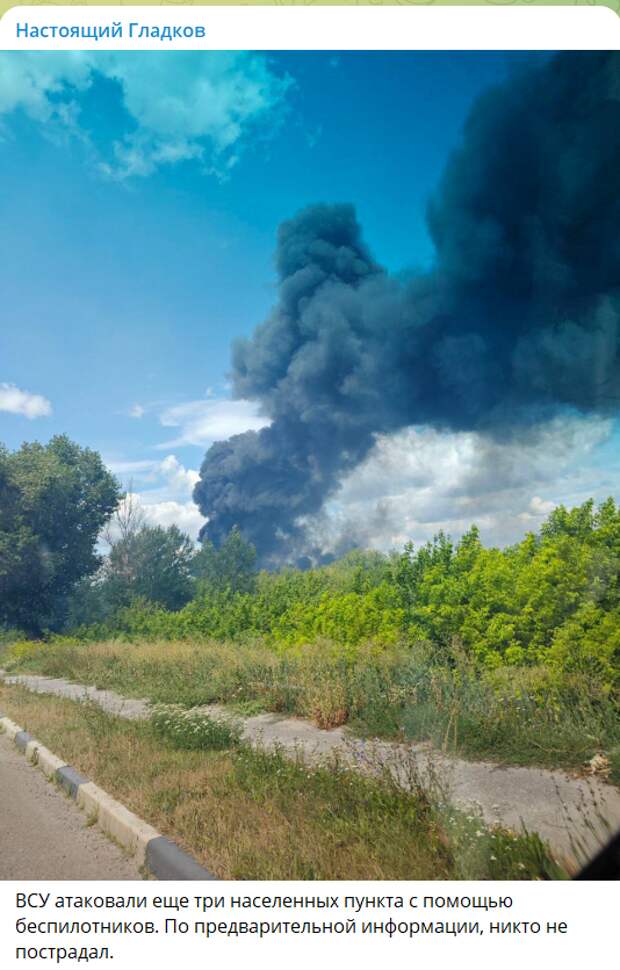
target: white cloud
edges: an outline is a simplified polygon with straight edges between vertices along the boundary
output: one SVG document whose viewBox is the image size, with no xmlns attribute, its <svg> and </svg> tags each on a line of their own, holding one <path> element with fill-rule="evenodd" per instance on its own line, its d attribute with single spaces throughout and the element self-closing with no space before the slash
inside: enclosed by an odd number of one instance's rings
<svg viewBox="0 0 620 970">
<path fill-rule="evenodd" d="M 523 522 L 528 523 L 545 518 L 557 505 L 552 501 L 543 499 L 535 494 L 532 498 L 526 510 L 518 516 Z"/>
<path fill-rule="evenodd" d="M 292 79 L 275 74 L 264 55 L 241 52 L 149 53 L 144 56 L 103 51 L 92 52 L 0 54 L 0 116 L 21 109 L 33 120 L 44 124 L 47 135 L 69 133 L 88 143 L 94 152 L 88 131 L 88 121 L 81 118 L 81 97 L 100 75 L 117 84 L 127 123 L 111 138 L 98 163 L 101 171 L 114 178 L 149 175 L 160 166 L 197 159 L 205 170 L 223 177 L 236 163 L 244 142 L 255 126 L 269 119 L 265 130 L 274 131 Z"/>
<path fill-rule="evenodd" d="M 400 546 L 409 539 L 422 544 L 441 529 L 458 538 L 475 521 L 485 543 L 503 545 L 516 541 L 529 529 L 536 529 L 557 504 L 575 505 L 592 496 L 601 500 L 613 491 L 620 494 L 620 475 L 602 474 L 595 461 L 597 448 L 608 440 L 613 428 L 609 420 L 575 419 L 551 422 L 532 435 L 506 442 L 494 442 L 472 433 L 444 433 L 430 429 L 410 428 L 393 435 L 379 436 L 368 458 L 347 477 L 321 514 L 308 521 L 315 538 L 324 549 L 337 549 L 346 538 L 353 536 L 358 544 L 385 550 Z"/>
<path fill-rule="evenodd" d="M 172 407 L 163 412 L 159 419 L 163 427 L 180 428 L 180 433 L 174 440 L 158 445 L 159 450 L 188 445 L 203 446 L 215 441 L 223 440 L 249 430 L 257 430 L 270 424 L 268 419 L 258 414 L 256 403 L 244 400 L 203 399 Z"/>
<path fill-rule="evenodd" d="M 186 468 L 175 455 L 170 454 L 162 460 L 147 459 L 143 460 L 108 460 L 106 464 L 110 471 L 124 482 L 124 488 L 139 492 L 148 489 L 150 494 L 165 498 L 183 498 L 190 496 L 199 477 L 198 471 Z"/>
<path fill-rule="evenodd" d="M 145 413 L 145 409 L 141 404 L 135 403 L 130 409 L 128 413 L 131 418 L 139 419 L 143 417 Z"/>
<path fill-rule="evenodd" d="M 84 91 L 91 82 L 93 58 L 83 53 L 60 54 L 41 52 L 34 54 L 5 52 L 0 55 L 0 114 L 5 115 L 20 109 L 34 120 L 45 123 L 56 122 L 67 127 L 76 123 L 69 110 L 72 103 L 58 100 L 68 86 L 76 92 Z"/>
<path fill-rule="evenodd" d="M 187 491 L 191 493 L 195 485 L 199 479 L 199 474 L 196 470 L 190 469 L 186 469 L 178 460 L 175 455 L 170 454 L 161 463 L 159 467 L 162 473 L 167 479 L 170 488 L 175 489 L 181 492 Z"/>
<path fill-rule="evenodd" d="M 191 498 L 193 489 L 199 477 L 198 471 L 184 466 L 175 455 L 170 454 L 161 461 L 153 460 L 110 460 L 105 462 L 112 473 L 120 477 L 127 490 L 131 484 L 132 497 L 144 514 L 147 524 L 166 526 L 176 525 L 195 541 L 201 526 L 207 521 L 200 513 Z"/>
<path fill-rule="evenodd" d="M 114 475 L 123 477 L 136 475 L 142 476 L 146 473 L 151 473 L 161 464 L 157 461 L 149 459 L 147 460 L 110 460 L 106 461 L 106 465 Z"/>
<path fill-rule="evenodd" d="M 43 396 L 22 390 L 13 384 L 5 383 L 0 383 L 0 411 L 3 411 L 24 416 L 31 419 L 48 416 L 52 413 L 51 403 Z"/>
<path fill-rule="evenodd" d="M 139 494 L 137 497 L 140 505 L 144 512 L 148 524 L 161 526 L 165 528 L 175 525 L 183 532 L 190 536 L 193 541 L 197 541 L 198 533 L 206 520 L 200 513 L 196 505 L 191 501 L 182 503 L 173 500 L 158 502 L 147 502 L 144 495 Z"/>
</svg>

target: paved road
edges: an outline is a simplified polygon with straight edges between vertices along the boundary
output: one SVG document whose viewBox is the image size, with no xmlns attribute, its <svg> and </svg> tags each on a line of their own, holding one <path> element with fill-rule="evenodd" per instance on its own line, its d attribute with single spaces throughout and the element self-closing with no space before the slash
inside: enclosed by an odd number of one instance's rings
<svg viewBox="0 0 620 970">
<path fill-rule="evenodd" d="M 142 878 L 134 862 L 124 856 L 121 850 L 94 828 L 86 827 L 84 814 L 48 781 L 41 772 L 29 765 L 12 743 L 0 734 L 0 879 L 11 880 L 34 879 L 129 880 Z"/>
</svg>

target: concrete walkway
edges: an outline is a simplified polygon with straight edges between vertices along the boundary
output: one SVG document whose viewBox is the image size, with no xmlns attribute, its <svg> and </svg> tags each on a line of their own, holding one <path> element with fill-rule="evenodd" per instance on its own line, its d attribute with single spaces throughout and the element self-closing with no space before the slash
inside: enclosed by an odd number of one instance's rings
<svg viewBox="0 0 620 970">
<path fill-rule="evenodd" d="M 94 827 L 85 827 L 86 817 L 68 799 L 39 772 L 33 769 L 8 739 L 0 735 L 0 880 L 52 880 L 70 879 L 91 880 L 135 880 L 143 878 L 136 864 Z"/>
<path fill-rule="evenodd" d="M 488 824 L 501 824 L 516 831 L 538 832 L 560 858 L 583 860 L 593 855 L 620 826 L 620 790 L 596 778 L 574 778 L 563 772 L 531 767 L 510 767 L 446 756 L 424 744 L 404 744 L 356 739 L 343 728 L 322 730 L 305 720 L 272 714 L 237 719 L 244 738 L 254 745 L 269 748 L 279 747 L 294 756 L 298 753 L 314 764 L 336 757 L 348 766 L 367 773 L 374 773 L 388 768 L 404 785 L 431 785 L 451 803 L 460 808 L 480 813 Z M 35 692 L 50 694 L 78 701 L 90 700 L 109 713 L 130 719 L 148 718 L 149 701 L 123 698 L 114 692 L 35 675 L 4 676 L 6 684 L 19 684 Z M 202 709 L 212 717 L 231 717 L 224 707 L 213 705 Z"/>
</svg>

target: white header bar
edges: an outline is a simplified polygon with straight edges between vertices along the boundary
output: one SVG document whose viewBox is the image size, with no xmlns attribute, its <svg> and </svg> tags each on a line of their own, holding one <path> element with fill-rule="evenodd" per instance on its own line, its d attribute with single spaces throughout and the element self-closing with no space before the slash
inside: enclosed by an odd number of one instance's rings
<svg viewBox="0 0 620 970">
<path fill-rule="evenodd" d="M 0 49 L 11 50 L 278 50 L 569 50 L 620 49 L 620 18 L 609 8 L 597 6 L 508 7 L 464 7 L 338 6 L 334 7 L 240 6 L 87 6 L 18 6 L 8 11 L 0 22 Z"/>
</svg>

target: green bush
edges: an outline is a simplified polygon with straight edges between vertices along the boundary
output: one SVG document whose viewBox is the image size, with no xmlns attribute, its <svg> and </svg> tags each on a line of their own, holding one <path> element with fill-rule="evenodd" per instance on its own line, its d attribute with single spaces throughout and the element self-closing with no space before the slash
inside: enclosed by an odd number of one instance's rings
<svg viewBox="0 0 620 970">
<path fill-rule="evenodd" d="M 467 657 L 482 669 L 546 665 L 557 671 L 588 673 L 609 691 L 617 691 L 620 665 L 620 512 L 610 499 L 596 509 L 591 501 L 569 512 L 561 507 L 553 512 L 538 535 L 528 534 L 518 545 L 502 550 L 483 547 L 475 526 L 455 545 L 442 533 L 417 550 L 409 543 L 400 555 L 355 552 L 330 565 L 306 571 L 289 569 L 277 574 L 260 573 L 250 586 L 203 587 L 185 608 L 172 612 L 141 599 L 118 611 L 106 624 L 70 631 L 83 639 L 213 640 L 246 643 L 261 641 L 279 653 L 321 641 L 334 643 L 349 660 L 370 641 L 381 649 L 427 641 L 443 658 L 442 662 L 450 665 L 452 644 L 458 639 Z"/>
<path fill-rule="evenodd" d="M 566 621 L 554 633 L 551 646 L 547 654 L 547 660 L 550 666 L 556 669 L 567 671 L 577 671 L 591 676 L 611 689 L 620 685 L 620 614 L 618 610 L 607 612 L 592 602 L 586 602 Z"/>
</svg>

